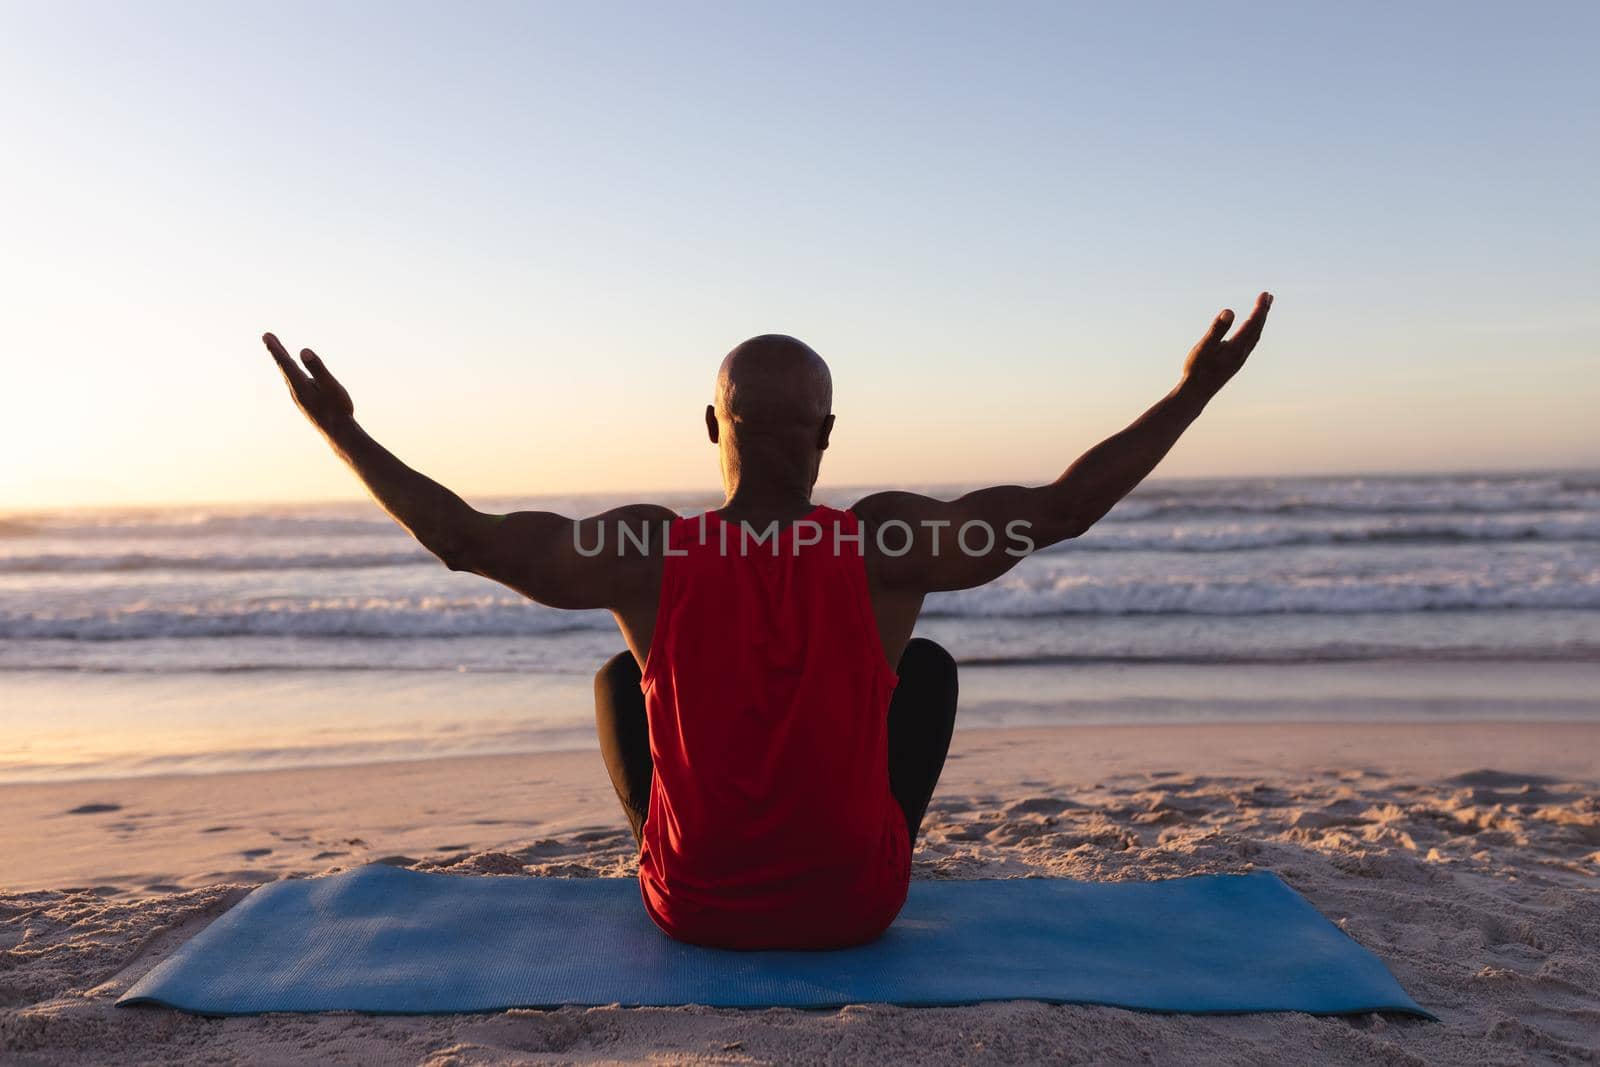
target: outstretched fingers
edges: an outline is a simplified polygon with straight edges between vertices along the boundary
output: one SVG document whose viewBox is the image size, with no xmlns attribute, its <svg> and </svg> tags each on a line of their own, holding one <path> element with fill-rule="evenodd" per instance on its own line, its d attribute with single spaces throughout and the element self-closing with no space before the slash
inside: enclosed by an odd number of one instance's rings
<svg viewBox="0 0 1600 1067">
<path fill-rule="evenodd" d="M 309 380 L 304 372 L 289 355 L 275 335 L 269 332 L 262 335 L 263 342 L 291 387 L 298 387 Z"/>
<path fill-rule="evenodd" d="M 320 381 L 326 381 L 337 384 L 336 380 L 319 356 L 312 350 L 308 348 L 302 350 L 300 357 L 305 366 L 314 378 Z"/>
<path fill-rule="evenodd" d="M 1234 320 L 1234 312 L 1230 309 L 1224 309 L 1216 316 L 1207 333 L 1201 340 L 1199 347 L 1207 348 L 1220 343 L 1227 333 Z"/>
<path fill-rule="evenodd" d="M 1242 345 L 1247 351 L 1253 348 L 1259 339 L 1273 301 L 1272 293 L 1262 292 L 1258 297 L 1252 311 L 1229 343 Z"/>
<path fill-rule="evenodd" d="M 301 359 L 319 386 L 328 389 L 340 399 L 342 403 L 348 406 L 350 402 L 349 394 L 316 353 L 308 348 L 301 351 Z"/>
</svg>

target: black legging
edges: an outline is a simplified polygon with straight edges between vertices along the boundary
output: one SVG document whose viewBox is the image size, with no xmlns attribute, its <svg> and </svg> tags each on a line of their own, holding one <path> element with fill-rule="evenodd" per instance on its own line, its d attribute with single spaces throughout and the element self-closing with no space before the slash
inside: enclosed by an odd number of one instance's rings
<svg viewBox="0 0 1600 1067">
<path fill-rule="evenodd" d="M 941 646 L 927 639 L 913 638 L 908 644 L 898 665 L 899 680 L 888 711 L 889 787 L 904 813 L 913 846 L 945 761 L 954 726 L 959 691 L 956 662 Z M 624 651 L 611 658 L 595 676 L 597 730 L 604 761 L 636 839 L 640 838 L 648 809 L 653 770 L 644 697 L 640 688 L 641 670 L 632 652 Z"/>
</svg>

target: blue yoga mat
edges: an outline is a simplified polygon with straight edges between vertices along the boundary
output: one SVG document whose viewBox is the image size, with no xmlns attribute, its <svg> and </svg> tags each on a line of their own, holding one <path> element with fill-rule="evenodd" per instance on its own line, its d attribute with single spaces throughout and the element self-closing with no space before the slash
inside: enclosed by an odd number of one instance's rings
<svg viewBox="0 0 1600 1067">
<path fill-rule="evenodd" d="M 118 1004 L 156 1003 L 212 1015 L 343 1009 L 375 1013 L 441 1013 L 568 1005 L 669 1005 L 833 1007 L 864 1002 L 941 1005 L 1020 999 L 1111 1005 L 1162 1012 L 1298 1011 L 1325 1014 L 1388 1010 L 1426 1016 L 1375 956 L 1358 945 L 1273 874 L 1219 875 L 1150 882 L 1091 883 L 1051 879 L 914 881 L 902 915 L 883 937 L 870 945 L 830 952 L 734 951 L 685 946 L 662 935 L 645 914 L 633 879 L 572 879 L 447 875 L 373 865 L 322 879 L 279 881 L 256 890 L 136 983 Z"/>
</svg>

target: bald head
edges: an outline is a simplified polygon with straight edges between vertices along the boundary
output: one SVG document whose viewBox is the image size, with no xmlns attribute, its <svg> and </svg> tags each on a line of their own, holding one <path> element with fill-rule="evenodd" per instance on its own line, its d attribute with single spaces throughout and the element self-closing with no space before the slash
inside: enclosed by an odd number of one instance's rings
<svg viewBox="0 0 1600 1067">
<path fill-rule="evenodd" d="M 731 497 L 737 487 L 755 493 L 777 493 L 809 498 L 834 421 L 831 414 L 832 384 L 828 366 L 813 349 L 791 336 L 772 334 L 749 339 L 728 352 L 719 369 L 713 405 L 707 407 L 706 420 L 710 439 L 719 446 L 725 486 Z"/>
<path fill-rule="evenodd" d="M 795 338 L 771 333 L 749 339 L 728 352 L 718 371 L 714 404 L 719 418 L 756 429 L 807 426 L 815 428 L 830 414 L 832 387 L 828 365 L 814 350 Z"/>
</svg>

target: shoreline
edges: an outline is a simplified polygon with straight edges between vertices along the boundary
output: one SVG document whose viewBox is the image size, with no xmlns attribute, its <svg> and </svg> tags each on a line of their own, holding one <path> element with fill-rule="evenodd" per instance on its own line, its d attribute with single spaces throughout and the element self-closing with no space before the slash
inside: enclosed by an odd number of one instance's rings
<svg viewBox="0 0 1600 1067">
<path fill-rule="evenodd" d="M 7 704 L 0 721 L 11 745 L 0 757 L 0 785 L 238 773 L 251 770 L 384 765 L 415 760 L 594 749 L 591 682 L 587 673 L 286 671 L 238 673 L 192 672 L 62 675 L 55 672 L 6 672 Z M 1263 729 L 1281 723 L 1343 725 L 1355 731 L 1373 724 L 1600 722 L 1600 663 L 1503 661 L 1449 662 L 1407 660 L 1263 665 L 1192 665 L 964 666 L 957 734 L 989 729 L 1250 724 Z"/>
</svg>

